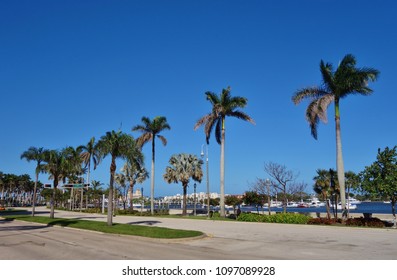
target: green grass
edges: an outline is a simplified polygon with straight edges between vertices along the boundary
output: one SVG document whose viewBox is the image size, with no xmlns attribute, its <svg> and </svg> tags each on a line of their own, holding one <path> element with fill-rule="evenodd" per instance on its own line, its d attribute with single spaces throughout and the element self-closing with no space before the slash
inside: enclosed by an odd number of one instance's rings
<svg viewBox="0 0 397 280">
<path fill-rule="evenodd" d="M 181 238 L 187 238 L 200 236 L 204 234 L 198 231 L 182 230 L 172 229 L 159 227 L 143 226 L 139 225 L 119 224 L 116 223 L 111 226 L 109 226 L 104 222 L 80 220 L 78 219 L 66 219 L 58 218 L 52 219 L 48 217 L 36 216 L 35 217 L 22 215 L 15 215 L 11 216 L 7 216 L 6 219 L 14 219 L 45 224 L 49 226 L 60 226 L 95 231 L 106 233 L 138 236 L 152 238 L 172 239 Z"/>
</svg>

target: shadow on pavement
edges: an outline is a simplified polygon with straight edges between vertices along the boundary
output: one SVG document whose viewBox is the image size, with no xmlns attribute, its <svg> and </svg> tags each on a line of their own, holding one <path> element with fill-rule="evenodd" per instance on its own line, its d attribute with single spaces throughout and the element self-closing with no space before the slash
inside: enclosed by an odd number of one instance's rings
<svg viewBox="0 0 397 280">
<path fill-rule="evenodd" d="M 6 225 L 11 222 L 15 220 L 13 219 L 3 219 L 5 220 L 0 220 L 0 231 L 12 231 L 31 230 L 42 229 L 48 227 L 47 225 L 11 225 L 13 224 Z"/>
</svg>

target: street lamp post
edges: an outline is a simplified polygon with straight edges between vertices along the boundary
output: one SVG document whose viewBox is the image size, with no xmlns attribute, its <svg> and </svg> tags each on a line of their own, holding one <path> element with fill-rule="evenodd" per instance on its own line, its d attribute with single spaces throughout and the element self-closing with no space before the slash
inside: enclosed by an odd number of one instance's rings
<svg viewBox="0 0 397 280">
<path fill-rule="evenodd" d="M 194 183 L 194 216 L 196 216 L 196 183 Z"/>
<path fill-rule="evenodd" d="M 271 184 L 270 179 L 267 178 L 265 181 L 265 184 L 267 188 L 268 200 L 268 214 L 271 215 L 271 211 L 270 206 L 271 206 L 270 193 L 270 186 Z"/>
<path fill-rule="evenodd" d="M 206 176 L 207 194 L 207 217 L 209 220 L 210 216 L 210 196 L 209 179 L 209 166 L 208 151 L 208 147 L 206 144 Z M 202 145 L 201 150 L 201 156 L 203 159 L 204 155 L 204 151 L 203 146 L 205 145 Z"/>
</svg>

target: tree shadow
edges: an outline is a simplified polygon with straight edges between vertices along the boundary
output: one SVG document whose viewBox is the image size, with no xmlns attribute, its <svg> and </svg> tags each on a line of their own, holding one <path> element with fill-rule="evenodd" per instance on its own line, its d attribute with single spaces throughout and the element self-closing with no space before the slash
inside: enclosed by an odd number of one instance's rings
<svg viewBox="0 0 397 280">
<path fill-rule="evenodd" d="M 7 218 L 3 220 L 0 220 L 0 231 L 12 231 L 31 230 L 42 229 L 48 227 L 48 225 L 12 225 L 12 222 L 15 220 L 12 218 Z"/>
<path fill-rule="evenodd" d="M 161 223 L 160 221 L 139 221 L 135 222 L 131 222 L 127 224 L 134 225 L 138 225 L 142 224 L 147 225 L 151 225 Z"/>
<path fill-rule="evenodd" d="M 66 227 L 71 225 L 74 224 L 78 223 L 79 222 L 75 219 L 58 219 L 53 221 L 52 221 L 47 224 L 49 226 L 56 226 L 54 225 Z"/>
</svg>

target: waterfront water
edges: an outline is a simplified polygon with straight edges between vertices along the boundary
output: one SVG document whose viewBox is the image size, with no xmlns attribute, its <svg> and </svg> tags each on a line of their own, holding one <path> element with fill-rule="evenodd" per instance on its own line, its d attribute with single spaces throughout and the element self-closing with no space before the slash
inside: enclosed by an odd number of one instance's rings
<svg viewBox="0 0 397 280">
<path fill-rule="evenodd" d="M 357 208 L 353 210 L 351 208 L 349 213 L 369 213 L 388 214 L 392 214 L 392 208 L 390 203 L 376 202 L 362 202 L 361 204 L 357 204 Z M 303 208 L 291 207 L 287 208 L 287 212 L 299 212 L 303 213 L 308 212 L 315 212 L 326 213 L 326 206 L 322 207 L 315 207 Z M 240 208 L 242 212 L 249 212 L 253 211 L 256 212 L 257 208 L 253 206 L 243 206 Z M 283 211 L 283 207 L 271 207 L 271 212 L 279 212 Z M 180 205 L 166 205 L 171 209 L 180 209 Z M 266 208 L 259 208 L 259 212 L 266 212 L 269 210 Z M 189 204 L 186 209 L 192 210 L 194 206 Z M 202 208 L 202 205 L 197 204 L 197 209 Z M 231 211 L 234 209 L 229 209 L 227 210 Z M 331 207 L 331 214 L 333 210 Z M 342 212 L 339 209 L 338 212 Z"/>
<path fill-rule="evenodd" d="M 357 208 L 348 212 L 353 213 L 369 213 L 388 214 L 392 214 L 392 208 L 390 203 L 376 202 L 362 202 L 361 204 L 357 204 Z M 326 207 L 316 207 L 304 208 L 300 208 L 290 207 L 292 208 L 287 208 L 287 212 L 315 212 L 326 213 Z M 244 211 L 256 211 L 256 207 L 242 207 L 241 210 Z M 283 210 L 283 208 L 277 207 L 271 207 L 271 211 L 279 212 Z M 262 209 L 266 212 L 268 211 L 267 207 Z M 261 209 L 258 210 L 262 211 Z M 332 213 L 332 207 L 331 210 Z M 337 211 L 340 212 L 340 210 Z"/>
</svg>

